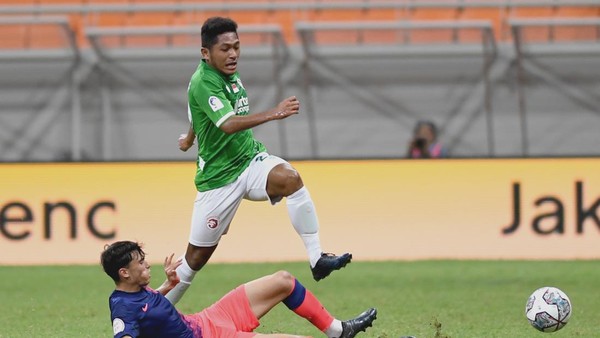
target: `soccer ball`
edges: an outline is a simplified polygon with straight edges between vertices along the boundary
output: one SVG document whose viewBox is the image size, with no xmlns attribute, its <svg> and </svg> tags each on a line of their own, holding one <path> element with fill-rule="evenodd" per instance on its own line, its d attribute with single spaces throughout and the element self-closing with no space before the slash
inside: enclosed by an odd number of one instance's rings
<svg viewBox="0 0 600 338">
<path fill-rule="evenodd" d="M 551 332 L 558 331 L 567 324 L 572 312 L 572 308 L 570 300 L 564 292 L 555 287 L 543 287 L 534 291 L 529 298 L 526 304 L 525 313 L 528 320 L 533 327 L 542 332 Z"/>
</svg>

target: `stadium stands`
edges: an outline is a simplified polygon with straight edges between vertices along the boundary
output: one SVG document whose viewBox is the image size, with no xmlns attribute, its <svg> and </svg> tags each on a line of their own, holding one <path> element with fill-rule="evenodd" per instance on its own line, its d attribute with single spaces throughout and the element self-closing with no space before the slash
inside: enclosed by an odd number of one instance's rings
<svg viewBox="0 0 600 338">
<path fill-rule="evenodd" d="M 104 0 L 34 0 L 14 1 L 10 0 L 0 5 L 0 15 L 45 15 L 54 14 L 67 15 L 80 38 L 78 43 L 85 43 L 83 27 L 90 26 L 155 26 L 200 24 L 205 18 L 215 15 L 223 15 L 232 17 L 241 24 L 259 24 L 268 23 L 281 25 L 287 43 L 298 43 L 297 37 L 294 27 L 294 22 L 301 21 L 322 22 L 327 21 L 409 21 L 456 20 L 460 21 L 477 20 L 485 20 L 491 23 L 497 39 L 509 42 L 511 35 L 508 20 L 516 18 L 556 17 L 599 17 L 600 7 L 596 0 L 583 0 L 556 1 L 552 0 L 504 1 L 493 0 L 487 1 L 379 1 L 375 0 L 351 1 L 273 1 L 269 0 L 257 1 L 199 1 L 177 0 L 130 0 L 126 1 Z M 429 34 L 420 38 L 425 40 Z M 565 38 L 570 35 L 564 32 Z"/>
<path fill-rule="evenodd" d="M 578 89 L 576 85 L 567 82 L 550 69 L 542 66 L 535 61 L 534 57 L 553 55 L 573 55 L 578 56 L 590 54 L 600 56 L 600 18 L 575 17 L 577 18 L 524 18 L 510 19 L 508 23 L 511 29 L 516 57 L 517 70 L 520 81 L 516 81 L 521 123 L 522 152 L 526 154 L 529 152 L 528 122 L 526 116 L 526 96 L 522 88 L 526 70 L 557 88 L 574 100 L 594 111 L 600 103 L 600 97 L 586 88 Z"/>
<path fill-rule="evenodd" d="M 244 46 L 244 55 L 256 60 L 263 59 L 268 71 L 275 73 L 268 85 L 277 97 L 283 96 L 282 84 L 303 77 L 302 86 L 310 98 L 310 86 L 319 82 L 319 74 L 333 67 L 319 67 L 332 60 L 369 60 L 375 57 L 404 60 L 411 56 L 443 58 L 470 57 L 476 62 L 472 67 L 478 69 L 476 90 L 450 111 L 465 111 L 464 105 L 472 105 L 473 115 L 481 106 L 487 117 L 487 155 L 494 155 L 494 128 L 491 124 L 491 82 L 515 70 L 521 75 L 532 72 L 545 81 L 553 84 L 591 110 L 600 105 L 593 95 L 586 94 L 585 90 L 567 90 L 564 81 L 546 71 L 535 70 L 535 64 L 525 60 L 536 55 L 555 55 L 559 54 L 596 55 L 600 44 L 600 3 L 596 0 L 376 0 L 332 1 L 312 0 L 78 0 L 3 0 L 0 5 L 0 60 L 40 60 L 49 59 L 76 60 L 84 53 L 92 77 L 96 68 L 118 76 L 119 68 L 110 68 L 120 62 L 175 59 L 194 64 L 198 56 L 199 26 L 207 18 L 215 15 L 230 16 L 239 23 Z M 394 109 L 393 100 L 379 99 L 369 103 L 383 114 Z M 316 130 L 310 130 L 312 157 L 318 157 Z M 353 100 L 369 99 L 370 93 L 353 92 Z M 525 117 L 525 98 L 520 92 L 519 111 Z M 314 118 L 313 102 L 306 100 L 309 119 Z M 528 153 L 527 133 L 523 131 L 523 155 Z M 338 80 L 345 79 L 341 70 L 329 77 Z M 496 52 L 503 49 L 504 62 L 497 62 Z M 73 137 L 73 153 L 77 153 L 80 141 Z M 517 76 L 516 88 L 522 91 L 522 77 Z M 351 78 L 347 78 L 348 90 L 354 90 Z M 527 121 L 523 116 L 521 123 L 523 130 L 527 130 Z M 297 58 L 288 58 L 292 48 Z M 77 126 L 73 123 L 74 134 L 78 133 Z M 313 129 L 315 121 L 307 121 Z M 76 98 L 73 108 L 79 105 Z M 464 134 L 459 130 L 457 138 Z"/>
<path fill-rule="evenodd" d="M 43 16 L 39 17 L 25 16 L 8 16 L 6 17 L 0 17 L 0 39 L 2 42 L 0 45 L 0 58 L 5 60 L 10 59 L 36 58 L 49 59 L 55 59 L 76 58 L 79 54 L 78 46 L 75 41 L 75 33 L 67 17 L 61 16 Z"/>
<path fill-rule="evenodd" d="M 197 26 L 137 26 L 135 27 L 99 27 L 86 29 L 86 35 L 97 53 L 114 59 L 123 58 L 130 58 L 137 59 L 166 57 L 172 59 L 179 57 L 197 59 L 198 55 L 198 47 L 201 42 L 199 37 L 201 27 Z M 276 25 L 245 25 L 240 27 L 238 33 L 245 43 L 250 42 L 253 46 L 245 56 L 262 58 L 267 57 L 285 57 L 287 49 L 280 27 Z"/>
</svg>

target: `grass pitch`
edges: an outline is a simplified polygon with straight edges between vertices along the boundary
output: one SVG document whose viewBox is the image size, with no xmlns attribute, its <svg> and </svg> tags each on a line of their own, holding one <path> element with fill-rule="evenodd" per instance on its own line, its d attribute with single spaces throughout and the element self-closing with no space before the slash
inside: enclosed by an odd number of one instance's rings
<svg viewBox="0 0 600 338">
<path fill-rule="evenodd" d="M 209 305 L 232 288 L 248 280 L 282 269 L 290 271 L 321 300 L 333 315 L 341 319 L 351 318 L 371 306 L 378 307 L 379 314 L 374 326 L 358 337 L 398 337 L 408 335 L 424 338 L 441 338 L 544 337 L 549 334 L 539 332 L 531 327 L 524 316 L 524 307 L 529 294 L 541 286 L 555 286 L 565 291 L 572 301 L 573 313 L 568 325 L 560 331 L 551 334 L 552 337 L 599 337 L 598 316 L 600 309 L 600 293 L 597 288 L 600 277 L 600 265 L 598 261 L 420 261 L 416 262 L 356 262 L 318 283 L 313 281 L 306 263 L 232 264 L 208 264 L 197 277 L 194 283 L 178 306 L 183 313 L 195 312 Z M 114 284 L 103 272 L 100 266 L 41 266 L 37 267 L 0 267 L 0 337 L 61 337 L 112 337 L 112 332 L 107 301 Z M 262 319 L 258 332 L 265 333 L 282 332 L 322 337 L 321 333 L 281 304 Z M 154 264 L 152 286 L 157 287 L 163 280 L 162 267 Z"/>
</svg>

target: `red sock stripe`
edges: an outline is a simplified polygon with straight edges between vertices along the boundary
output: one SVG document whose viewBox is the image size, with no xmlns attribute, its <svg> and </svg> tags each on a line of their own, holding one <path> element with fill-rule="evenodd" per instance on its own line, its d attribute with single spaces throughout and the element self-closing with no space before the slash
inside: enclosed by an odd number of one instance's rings
<svg viewBox="0 0 600 338">
<path fill-rule="evenodd" d="M 323 306 L 319 301 L 310 291 L 306 290 L 304 300 L 301 305 L 297 307 L 294 311 L 295 313 L 311 322 L 311 323 L 321 331 L 326 330 L 330 326 L 334 319 L 331 315 Z"/>
</svg>

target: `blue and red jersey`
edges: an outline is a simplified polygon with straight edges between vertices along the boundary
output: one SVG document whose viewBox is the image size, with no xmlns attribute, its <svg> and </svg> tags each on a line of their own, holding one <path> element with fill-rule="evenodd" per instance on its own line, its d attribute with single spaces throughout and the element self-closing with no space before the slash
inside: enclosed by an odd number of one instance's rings
<svg viewBox="0 0 600 338">
<path fill-rule="evenodd" d="M 109 304 L 113 329 L 114 337 L 119 338 L 128 335 L 132 337 L 149 338 L 159 338 L 163 337 L 174 338 L 201 338 L 202 335 L 199 328 L 194 329 L 167 299 L 161 294 L 147 287 L 139 291 L 133 293 L 116 290 L 109 296 Z"/>
</svg>

